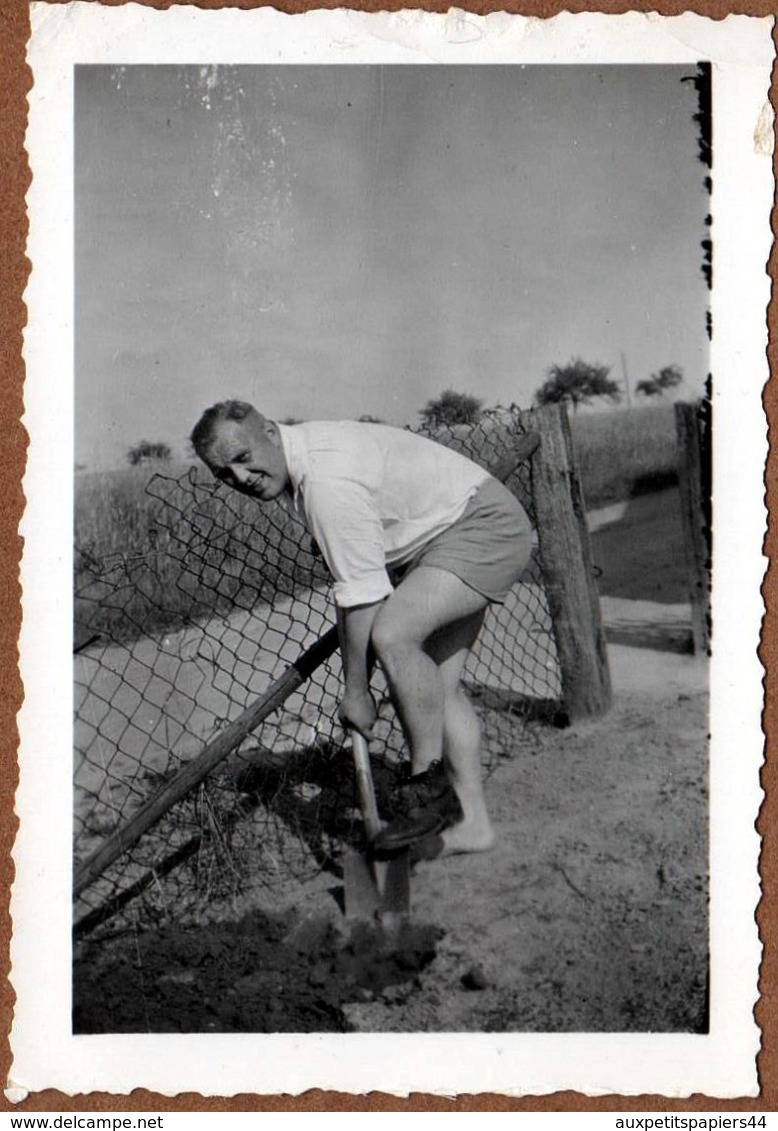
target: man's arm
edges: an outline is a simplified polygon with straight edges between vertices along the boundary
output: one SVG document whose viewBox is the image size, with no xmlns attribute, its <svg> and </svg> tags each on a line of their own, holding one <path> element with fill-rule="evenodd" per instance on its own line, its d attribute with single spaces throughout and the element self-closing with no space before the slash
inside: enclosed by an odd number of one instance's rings
<svg viewBox="0 0 778 1131">
<path fill-rule="evenodd" d="M 348 478 L 322 478 L 306 481 L 302 497 L 307 525 L 320 548 L 335 581 L 334 589 L 346 686 L 339 713 L 342 722 L 369 738 L 376 716 L 375 706 L 369 691 L 369 682 L 374 662 L 369 644 L 373 622 L 384 601 L 394 590 L 386 569 L 382 524 L 370 489 Z"/>
<path fill-rule="evenodd" d="M 393 587 L 386 571 L 384 539 L 382 524 L 371 492 L 362 485 L 347 479 L 315 479 L 305 483 L 302 497 L 306 524 L 320 549 L 334 580 L 333 592 L 336 604 L 344 608 L 370 606 L 390 595 Z"/>
<path fill-rule="evenodd" d="M 374 603 L 346 608 L 338 608 L 337 613 L 345 680 L 345 693 L 339 708 L 339 716 L 344 725 L 354 728 L 369 739 L 376 717 L 376 709 L 368 687 L 374 662 L 370 639 L 371 630 L 375 617 L 383 604 L 383 600 Z"/>
</svg>

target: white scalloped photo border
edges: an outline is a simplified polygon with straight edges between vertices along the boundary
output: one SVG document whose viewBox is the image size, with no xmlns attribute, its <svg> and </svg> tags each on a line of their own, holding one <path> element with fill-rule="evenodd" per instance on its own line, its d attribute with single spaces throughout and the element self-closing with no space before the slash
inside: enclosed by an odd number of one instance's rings
<svg viewBox="0 0 778 1131">
<path fill-rule="evenodd" d="M 27 145 L 33 176 L 29 194 L 31 276 L 27 292 L 25 424 L 30 436 L 22 571 L 24 620 L 20 643 L 25 700 L 20 716 L 19 834 L 14 855 L 12 982 L 17 999 L 11 1039 L 13 1060 L 8 1099 L 50 1087 L 69 1093 L 147 1088 L 163 1094 L 299 1093 L 314 1087 L 346 1091 L 541 1094 L 569 1088 L 588 1094 L 757 1095 L 756 1056 L 761 1038 L 753 1016 L 761 951 L 754 916 L 760 893 L 756 820 L 761 800 L 763 673 L 757 654 L 763 610 L 766 427 L 760 396 L 768 376 L 766 311 L 771 291 L 766 266 L 771 247 L 772 119 L 768 96 L 773 54 L 771 20 L 732 15 L 721 22 L 698 16 L 563 14 L 547 21 L 498 13 L 483 17 L 452 9 L 446 16 L 412 11 L 372 14 L 342 9 L 286 16 L 272 9 L 204 11 L 190 6 L 158 11 L 132 4 L 110 8 L 90 3 L 33 4 L 29 59 L 33 72 Z M 711 1030 L 704 1036 L 678 1034 L 180 1035 L 72 1036 L 70 1023 L 71 931 L 71 561 L 73 346 L 73 66 L 92 63 L 504 63 L 695 63 L 704 58 L 713 63 L 715 288 L 712 296 L 715 544 L 713 596 L 714 650 L 711 669 Z"/>
</svg>

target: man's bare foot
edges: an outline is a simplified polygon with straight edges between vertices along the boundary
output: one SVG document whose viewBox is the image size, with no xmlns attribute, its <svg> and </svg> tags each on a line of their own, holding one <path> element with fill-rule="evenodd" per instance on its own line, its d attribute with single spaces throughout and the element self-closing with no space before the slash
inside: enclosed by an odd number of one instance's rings
<svg viewBox="0 0 778 1131">
<path fill-rule="evenodd" d="M 477 825 L 463 821 L 443 831 L 439 836 L 444 844 L 439 856 L 486 852 L 492 849 L 496 842 L 496 836 L 491 825 Z"/>
</svg>

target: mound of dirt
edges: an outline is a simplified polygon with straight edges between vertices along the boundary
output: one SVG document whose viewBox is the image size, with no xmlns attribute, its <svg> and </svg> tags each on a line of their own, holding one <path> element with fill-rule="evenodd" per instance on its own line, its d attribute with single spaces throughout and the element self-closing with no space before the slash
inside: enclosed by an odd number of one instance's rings
<svg viewBox="0 0 778 1131">
<path fill-rule="evenodd" d="M 370 1001 L 388 989 L 390 1000 L 397 1000 L 397 987 L 412 982 L 433 959 L 443 931 L 423 924 L 401 923 L 391 931 L 363 922 L 346 931 L 331 914 L 300 918 L 289 912 L 275 915 L 256 909 L 237 921 L 127 933 L 99 947 L 83 948 L 75 963 L 73 1029 L 77 1033 L 153 1032 L 341 1032 L 350 1029 L 344 1006 L 351 1001 Z"/>
</svg>

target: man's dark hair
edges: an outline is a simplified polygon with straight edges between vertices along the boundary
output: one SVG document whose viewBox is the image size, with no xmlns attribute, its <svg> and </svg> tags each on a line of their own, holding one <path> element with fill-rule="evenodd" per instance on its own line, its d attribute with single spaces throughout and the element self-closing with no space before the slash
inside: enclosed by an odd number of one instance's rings
<svg viewBox="0 0 778 1131">
<path fill-rule="evenodd" d="M 228 400 L 218 403 L 205 410 L 192 431 L 190 438 L 191 443 L 195 451 L 200 458 L 204 457 L 211 445 L 216 430 L 219 425 L 228 421 L 241 421 L 258 412 L 251 404 L 237 400 Z"/>
</svg>

